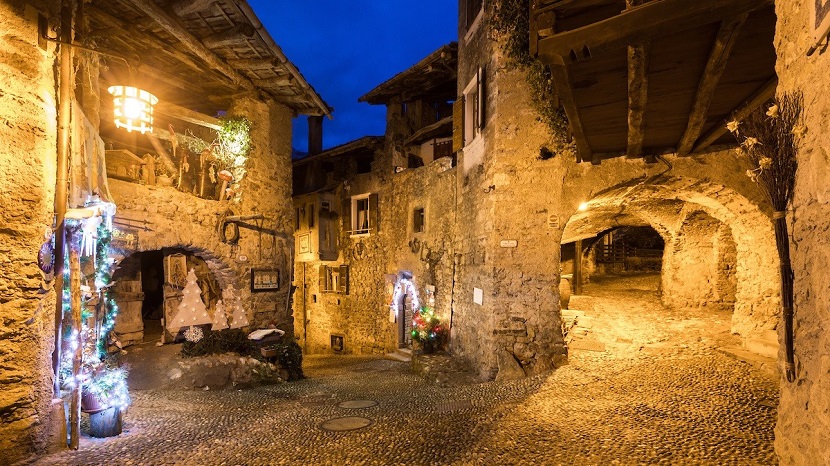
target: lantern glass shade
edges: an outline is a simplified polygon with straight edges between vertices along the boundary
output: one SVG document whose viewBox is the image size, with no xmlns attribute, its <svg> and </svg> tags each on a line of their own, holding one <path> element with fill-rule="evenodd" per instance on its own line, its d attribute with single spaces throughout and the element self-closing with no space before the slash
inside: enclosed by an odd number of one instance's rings
<svg viewBox="0 0 830 466">
<path fill-rule="evenodd" d="M 125 129 L 129 132 L 135 130 L 143 134 L 152 132 L 153 128 L 153 115 L 154 107 L 158 102 L 158 98 L 148 92 L 132 86 L 123 86 L 117 85 L 108 87 L 108 91 L 113 97 L 113 104 L 114 122 L 116 127 Z"/>
</svg>

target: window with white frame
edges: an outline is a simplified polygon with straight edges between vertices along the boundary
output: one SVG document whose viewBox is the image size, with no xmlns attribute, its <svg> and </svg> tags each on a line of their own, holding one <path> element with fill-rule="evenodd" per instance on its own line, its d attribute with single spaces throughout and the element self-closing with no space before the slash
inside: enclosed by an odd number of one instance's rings
<svg viewBox="0 0 830 466">
<path fill-rule="evenodd" d="M 377 231 L 379 227 L 378 204 L 378 195 L 373 193 L 368 193 L 351 197 L 347 207 L 351 211 L 349 217 L 351 221 L 349 226 L 351 227 L 349 232 L 351 236 L 368 235 Z"/>
<path fill-rule="evenodd" d="M 468 84 L 464 91 L 464 146 L 468 145 L 476 139 L 480 135 L 484 119 L 483 110 L 483 69 L 481 67 Z"/>
</svg>

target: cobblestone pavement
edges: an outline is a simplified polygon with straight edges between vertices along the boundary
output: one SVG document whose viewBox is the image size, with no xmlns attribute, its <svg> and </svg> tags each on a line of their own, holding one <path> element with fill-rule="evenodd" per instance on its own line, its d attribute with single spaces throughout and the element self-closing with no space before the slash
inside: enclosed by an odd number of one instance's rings
<svg viewBox="0 0 830 466">
<path fill-rule="evenodd" d="M 593 316 L 593 338 L 606 341 L 606 352 L 572 351 L 570 364 L 552 373 L 519 381 L 433 385 L 411 373 L 406 363 L 361 356 L 314 356 L 306 358 L 306 380 L 243 391 L 133 391 L 134 402 L 125 419 L 125 432 L 114 439 L 82 439 L 80 451 L 68 451 L 41 458 L 37 464 L 232 465 L 289 464 L 293 465 L 550 464 L 776 464 L 772 443 L 778 393 L 776 380 L 749 365 L 721 354 L 715 347 L 728 339 L 728 314 L 712 316 L 708 310 L 677 312 L 663 310 L 652 296 L 621 289 L 608 289 L 571 301 Z M 319 428 L 328 419 L 350 416 L 368 417 L 372 424 L 357 431 L 333 432 Z M 378 405 L 359 409 L 341 408 L 338 403 L 352 400 L 375 400 Z M 620 337 L 610 330 L 622 325 L 632 327 Z M 626 311 L 619 311 L 622 297 Z"/>
</svg>

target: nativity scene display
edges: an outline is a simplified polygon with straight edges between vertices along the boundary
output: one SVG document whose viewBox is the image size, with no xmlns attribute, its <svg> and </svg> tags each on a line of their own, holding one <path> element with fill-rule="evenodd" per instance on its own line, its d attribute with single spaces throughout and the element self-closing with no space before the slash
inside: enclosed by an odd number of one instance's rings
<svg viewBox="0 0 830 466">
<path fill-rule="evenodd" d="M 107 175 L 112 178 L 148 185 L 173 187 L 179 190 L 205 199 L 224 200 L 234 199 L 239 193 L 239 185 L 245 175 L 245 167 L 249 155 L 251 123 L 245 118 L 222 118 L 213 128 L 188 127 L 181 131 L 169 124 L 167 130 L 159 130 L 145 135 L 151 147 L 131 147 L 106 150 Z"/>
</svg>

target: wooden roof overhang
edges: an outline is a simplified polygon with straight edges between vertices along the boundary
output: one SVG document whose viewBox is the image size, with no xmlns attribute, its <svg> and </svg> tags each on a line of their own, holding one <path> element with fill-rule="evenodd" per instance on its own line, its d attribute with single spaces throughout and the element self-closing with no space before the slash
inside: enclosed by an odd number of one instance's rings
<svg viewBox="0 0 830 466">
<path fill-rule="evenodd" d="M 408 102 L 426 96 L 455 100 L 456 94 L 457 59 L 457 42 L 452 42 L 441 47 L 411 67 L 401 72 L 373 89 L 358 99 L 359 102 L 366 102 L 370 104 L 387 104 L 394 98 L 399 97 L 402 102 Z"/>
<path fill-rule="evenodd" d="M 274 41 L 245 0 L 94 0 L 84 5 L 83 14 L 89 20 L 88 33 L 79 39 L 101 51 L 126 57 L 129 65 L 120 60 L 104 56 L 107 67 L 101 71 L 106 85 L 130 82 L 151 92 L 160 99 L 159 113 L 177 117 L 191 112 L 191 119 L 205 120 L 204 115 L 213 116 L 228 109 L 234 98 L 244 93 L 259 93 L 287 106 L 297 114 L 330 115 L 332 110 L 309 84 Z"/>
<path fill-rule="evenodd" d="M 776 87 L 774 36 L 776 19 L 772 0 L 652 0 L 641 4 L 636 0 L 534 0 L 531 12 L 531 53 L 550 67 L 560 102 L 568 118 L 577 150 L 577 160 L 598 164 L 602 159 L 623 156 L 654 162 L 657 155 L 668 153 L 687 155 L 700 152 L 714 144 L 734 144 L 734 138 L 726 131 L 725 121 L 735 116 L 740 117 L 772 98 Z"/>
</svg>

